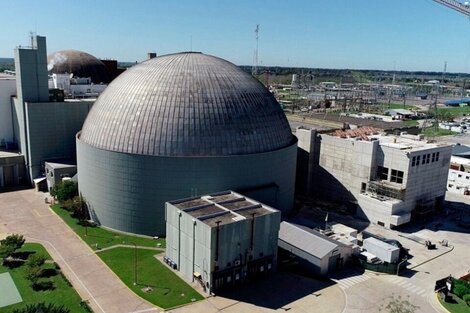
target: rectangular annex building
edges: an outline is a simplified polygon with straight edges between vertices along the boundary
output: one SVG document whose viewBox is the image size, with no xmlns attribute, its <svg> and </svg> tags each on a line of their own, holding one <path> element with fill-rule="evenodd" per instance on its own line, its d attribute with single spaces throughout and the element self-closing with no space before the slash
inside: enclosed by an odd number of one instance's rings
<svg viewBox="0 0 470 313">
<path fill-rule="evenodd" d="M 349 263 L 353 250 L 353 245 L 344 243 L 338 240 L 332 239 L 318 231 L 299 225 L 286 222 L 282 222 L 280 227 L 278 247 L 298 257 L 303 265 L 313 273 L 319 275 L 325 275 L 340 269 L 347 263 Z"/>
<path fill-rule="evenodd" d="M 279 211 L 231 191 L 199 197 L 166 202 L 166 232 L 167 236 L 166 261 L 170 263 L 190 281 L 198 281 L 208 293 L 217 291 L 223 288 L 237 285 L 245 281 L 257 278 L 275 270 L 277 258 L 277 244 L 281 215 Z"/>
</svg>

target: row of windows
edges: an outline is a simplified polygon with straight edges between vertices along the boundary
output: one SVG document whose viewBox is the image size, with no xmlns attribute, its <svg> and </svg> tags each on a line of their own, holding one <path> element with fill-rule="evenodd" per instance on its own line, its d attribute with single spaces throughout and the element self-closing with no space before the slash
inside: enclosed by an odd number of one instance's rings
<svg viewBox="0 0 470 313">
<path fill-rule="evenodd" d="M 392 169 L 390 175 L 390 181 L 392 182 L 399 183 L 403 183 L 404 172 L 398 170 Z M 386 167 L 378 166 L 377 172 L 378 174 L 378 178 L 381 180 L 388 180 L 389 173 L 389 169 Z"/>
<path fill-rule="evenodd" d="M 470 177 L 469 176 L 465 176 L 466 181 L 467 180 L 470 180 Z M 462 178 L 462 174 L 458 174 L 458 177 L 461 178 Z"/>
<path fill-rule="evenodd" d="M 434 152 L 436 153 L 430 153 L 422 155 L 414 156 L 412 158 L 412 167 L 417 166 L 418 166 L 421 164 L 427 164 L 431 162 L 431 163 L 439 161 L 439 157 L 440 153 L 438 152 Z"/>
</svg>

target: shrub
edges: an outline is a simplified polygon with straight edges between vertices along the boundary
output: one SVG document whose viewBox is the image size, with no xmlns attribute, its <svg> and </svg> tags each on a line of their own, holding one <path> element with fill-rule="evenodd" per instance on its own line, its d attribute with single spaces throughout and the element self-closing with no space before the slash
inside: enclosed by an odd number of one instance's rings
<svg viewBox="0 0 470 313">
<path fill-rule="evenodd" d="M 2 258 L 4 262 L 8 258 L 13 254 L 14 254 L 16 250 L 20 249 L 23 245 L 25 241 L 24 237 L 21 235 L 15 234 L 7 236 L 4 240 L 0 240 L 0 258 Z"/>
<path fill-rule="evenodd" d="M 12 313 L 70 313 L 69 309 L 68 309 L 61 305 L 60 306 L 51 303 L 47 304 L 43 303 L 30 304 L 23 308 L 13 310 Z"/>
<path fill-rule="evenodd" d="M 46 279 L 41 279 L 43 280 L 38 280 L 31 285 L 32 289 L 36 291 L 43 291 L 56 289 L 55 288 L 53 281 Z"/>
<path fill-rule="evenodd" d="M 30 266 L 32 267 L 28 267 L 25 272 L 25 278 L 30 281 L 32 286 L 36 283 L 37 283 L 42 274 L 42 269 L 38 266 Z"/>
<path fill-rule="evenodd" d="M 46 258 L 44 255 L 40 254 L 34 254 L 27 259 L 26 264 L 29 267 L 40 267 L 45 264 Z"/>
<path fill-rule="evenodd" d="M 460 298 L 464 298 L 462 297 L 470 293 L 470 287 L 465 283 L 455 283 L 453 293 Z"/>
<path fill-rule="evenodd" d="M 82 301 L 81 300 L 80 305 L 84 310 L 85 311 L 88 313 L 93 313 L 92 309 L 90 307 L 86 301 Z"/>
<path fill-rule="evenodd" d="M 78 195 L 78 184 L 72 181 L 65 181 L 59 183 L 55 185 L 54 186 L 51 191 L 50 194 L 55 197 L 61 202 L 71 199 Z"/>
<path fill-rule="evenodd" d="M 463 296 L 463 299 L 467 305 L 468 306 L 470 306 L 470 294 L 467 294 Z"/>
</svg>

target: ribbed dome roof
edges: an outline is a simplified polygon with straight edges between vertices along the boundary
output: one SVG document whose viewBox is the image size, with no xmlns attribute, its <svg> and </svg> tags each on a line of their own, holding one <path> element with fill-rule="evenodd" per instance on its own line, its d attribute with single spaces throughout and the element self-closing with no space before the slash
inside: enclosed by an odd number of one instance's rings
<svg viewBox="0 0 470 313">
<path fill-rule="evenodd" d="M 110 76 L 105 64 L 95 57 L 83 51 L 71 50 L 62 50 L 64 51 L 59 51 L 52 54 L 48 55 L 47 59 L 48 63 L 48 71 L 55 74 L 72 73 L 75 77 L 79 77 L 83 78 L 90 77 L 92 82 L 96 84 L 103 83 L 110 83 Z"/>
<path fill-rule="evenodd" d="M 261 83 L 232 63 L 216 57 L 198 53 L 191 52 L 161 56 L 134 66 L 122 74 L 109 85 L 96 101 L 85 122 L 80 136 L 81 140 L 98 148 L 126 153 L 163 156 L 218 156 L 248 154 L 271 151 L 286 147 L 293 143 L 294 138 L 284 113 L 278 103 L 271 94 Z"/>
</svg>

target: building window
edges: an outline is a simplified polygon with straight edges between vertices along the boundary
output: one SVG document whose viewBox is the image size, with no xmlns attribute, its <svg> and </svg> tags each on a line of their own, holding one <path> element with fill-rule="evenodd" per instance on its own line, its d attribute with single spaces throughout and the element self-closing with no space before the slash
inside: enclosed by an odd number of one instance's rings
<svg viewBox="0 0 470 313">
<path fill-rule="evenodd" d="M 379 221 L 377 221 L 377 224 L 380 226 L 385 226 L 385 224 L 383 222 Z"/>
<path fill-rule="evenodd" d="M 377 171 L 377 175 L 380 180 L 388 180 L 388 173 L 389 169 L 385 167 L 379 166 L 378 165 Z"/>
<path fill-rule="evenodd" d="M 413 156 L 412 159 L 412 166 L 413 168 L 416 164 L 416 156 Z"/>
<path fill-rule="evenodd" d="M 436 153 L 432 153 L 432 158 L 431 162 L 435 162 L 436 160 Z"/>
<path fill-rule="evenodd" d="M 451 184 L 449 184 L 448 187 L 450 187 L 450 188 L 454 186 Z"/>
<path fill-rule="evenodd" d="M 400 171 L 392 169 L 391 172 L 391 176 L 390 181 L 392 182 L 401 183 L 399 184 L 403 183 L 403 179 L 404 173 L 403 171 Z"/>
<path fill-rule="evenodd" d="M 461 178 L 462 176 L 462 174 L 458 174 L 458 177 Z"/>
<path fill-rule="evenodd" d="M 419 154 L 416 158 L 416 166 L 419 166 L 420 162 L 420 158 Z"/>
<path fill-rule="evenodd" d="M 367 184 L 363 182 L 362 184 L 361 182 L 361 193 L 364 193 L 366 190 Z"/>
<path fill-rule="evenodd" d="M 439 157 L 440 153 L 438 151 L 436 154 L 436 162 L 439 161 Z"/>
<path fill-rule="evenodd" d="M 426 157 L 426 164 L 430 163 L 430 154 L 427 154 Z"/>
</svg>

